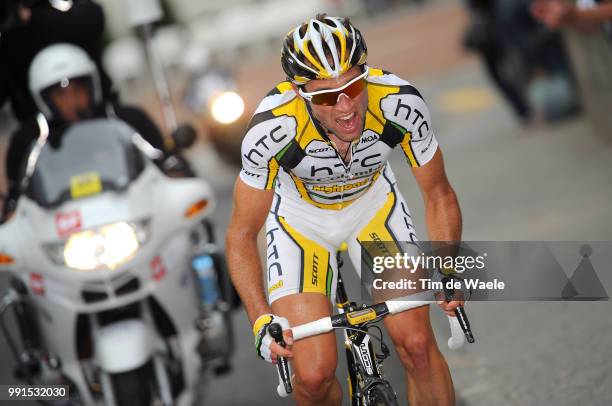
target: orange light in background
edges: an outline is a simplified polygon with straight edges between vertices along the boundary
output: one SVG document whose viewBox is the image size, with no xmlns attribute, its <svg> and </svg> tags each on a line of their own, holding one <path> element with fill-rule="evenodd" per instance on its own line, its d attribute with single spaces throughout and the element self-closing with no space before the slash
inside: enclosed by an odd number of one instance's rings
<svg viewBox="0 0 612 406">
<path fill-rule="evenodd" d="M 190 218 L 195 216 L 202 212 L 208 205 L 208 203 L 209 203 L 207 199 L 202 199 L 197 202 L 188 208 L 185 213 L 185 217 Z"/>
<path fill-rule="evenodd" d="M 14 260 L 10 255 L 0 252 L 0 265 L 10 265 L 14 263 Z"/>
</svg>

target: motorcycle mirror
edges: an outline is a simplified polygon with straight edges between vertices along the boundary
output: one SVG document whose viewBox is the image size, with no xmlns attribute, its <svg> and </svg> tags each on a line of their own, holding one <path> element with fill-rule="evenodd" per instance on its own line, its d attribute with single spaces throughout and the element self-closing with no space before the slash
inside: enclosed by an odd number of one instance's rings
<svg viewBox="0 0 612 406">
<path fill-rule="evenodd" d="M 189 124 L 181 124 L 173 131 L 172 135 L 176 148 L 180 150 L 188 148 L 194 144 L 197 137 L 196 130 Z"/>
</svg>

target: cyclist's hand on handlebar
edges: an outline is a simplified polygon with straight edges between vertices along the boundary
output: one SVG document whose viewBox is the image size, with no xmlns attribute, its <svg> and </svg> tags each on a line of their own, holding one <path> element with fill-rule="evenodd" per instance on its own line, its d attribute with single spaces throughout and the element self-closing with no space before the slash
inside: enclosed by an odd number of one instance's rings
<svg viewBox="0 0 612 406">
<path fill-rule="evenodd" d="M 271 354 L 271 362 L 276 365 L 278 361 L 278 356 L 289 358 L 293 357 L 292 350 L 293 339 L 292 336 L 292 331 L 289 329 L 283 331 L 283 335 L 285 343 L 285 347 L 283 347 L 279 344 L 273 341 L 270 346 Z"/>
<path fill-rule="evenodd" d="M 449 316 L 455 317 L 455 309 L 460 306 L 462 306 L 466 303 L 463 299 L 463 293 L 460 291 L 456 291 L 451 301 L 447 301 L 443 292 L 438 292 L 436 295 L 437 303 L 444 312 Z"/>
<path fill-rule="evenodd" d="M 286 318 L 271 314 L 262 314 L 255 322 L 253 326 L 253 331 L 255 338 L 255 345 L 256 351 L 259 357 L 268 362 L 275 363 L 278 356 L 288 357 L 292 357 L 291 349 L 293 342 L 292 334 L 288 320 Z M 280 344 L 276 343 L 268 331 L 268 326 L 273 323 L 279 323 L 283 330 L 283 335 L 286 347 L 282 347 Z"/>
</svg>

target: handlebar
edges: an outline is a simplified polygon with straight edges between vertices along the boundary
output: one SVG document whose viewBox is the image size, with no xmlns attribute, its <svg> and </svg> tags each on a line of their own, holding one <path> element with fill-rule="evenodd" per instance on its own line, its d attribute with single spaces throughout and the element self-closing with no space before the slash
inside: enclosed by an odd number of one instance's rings
<svg viewBox="0 0 612 406">
<path fill-rule="evenodd" d="M 437 303 L 431 300 L 416 301 L 398 301 L 392 300 L 358 309 L 352 312 L 338 314 L 293 327 L 291 329 L 294 341 L 329 332 L 336 328 L 348 328 L 380 319 L 389 314 L 394 314 L 431 304 Z M 448 316 L 451 333 L 448 343 L 449 348 L 453 350 L 460 348 L 465 344 L 466 339 L 473 344 L 474 340 L 466 314 L 461 305 L 455 311 L 456 317 Z M 286 397 L 292 390 L 290 365 L 284 357 L 279 357 L 277 367 L 279 378 L 279 384 L 276 392 L 282 397 Z M 275 323 L 269 326 L 268 330 L 277 343 L 284 346 L 281 326 Z"/>
</svg>

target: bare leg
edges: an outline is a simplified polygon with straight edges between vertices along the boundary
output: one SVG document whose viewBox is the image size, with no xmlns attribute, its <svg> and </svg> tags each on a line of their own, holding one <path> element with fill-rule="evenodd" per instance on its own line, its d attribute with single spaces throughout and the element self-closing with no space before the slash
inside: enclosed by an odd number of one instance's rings
<svg viewBox="0 0 612 406">
<path fill-rule="evenodd" d="M 437 406 L 454 405 L 455 401 L 453 384 L 448 366 L 443 356 L 438 349 L 429 319 L 429 305 L 419 308 L 386 317 L 384 321 L 406 372 L 407 376 L 407 388 L 409 405 L 433 405 Z"/>
<path fill-rule="evenodd" d="M 342 395 L 341 387 L 335 376 L 335 371 L 337 363 L 337 356 L 335 334 L 331 332 L 294 342 L 292 365 L 294 376 L 294 397 L 298 406 L 336 406 L 341 405 Z M 329 298 L 319 293 L 301 293 L 283 297 L 273 302 L 272 307 L 273 313 L 287 318 L 292 326 L 316 320 L 330 315 L 330 305 Z"/>
</svg>

